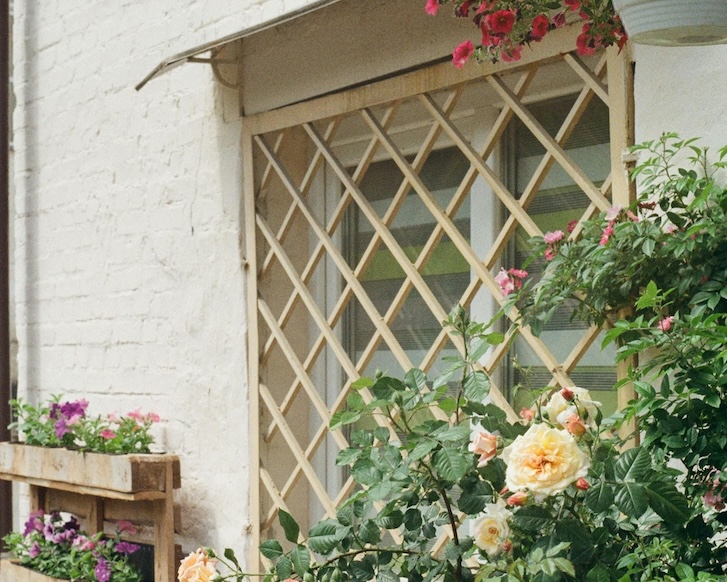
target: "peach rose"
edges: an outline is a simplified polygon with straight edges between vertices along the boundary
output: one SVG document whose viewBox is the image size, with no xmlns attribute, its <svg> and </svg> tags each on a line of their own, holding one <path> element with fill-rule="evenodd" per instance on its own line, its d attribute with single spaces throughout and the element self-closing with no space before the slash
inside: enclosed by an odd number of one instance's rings
<svg viewBox="0 0 727 582">
<path fill-rule="evenodd" d="M 581 418 L 577 414 L 573 414 L 568 417 L 565 421 L 564 426 L 568 432 L 575 436 L 581 436 L 586 433 L 587 429 L 586 425 Z"/>
<path fill-rule="evenodd" d="M 475 434 L 472 441 L 468 447 L 469 451 L 479 455 L 478 467 L 483 467 L 493 458 L 494 458 L 497 452 L 497 436 L 485 430 L 481 430 Z"/>
<path fill-rule="evenodd" d="M 483 515 L 475 521 L 474 527 L 475 535 L 475 544 L 490 556 L 494 556 L 505 550 L 510 534 L 509 520 L 512 516 L 511 512 L 507 510 L 501 498 L 497 503 L 485 505 L 485 511 Z"/>
<path fill-rule="evenodd" d="M 514 492 L 526 489 L 538 496 L 546 496 L 560 493 L 577 480 L 586 475 L 590 466 L 590 459 L 578 446 L 574 438 L 567 431 L 554 429 L 544 424 L 537 424 L 530 427 L 526 433 L 517 437 L 514 442 L 503 450 L 502 457 L 507 464 L 506 475 L 506 482 L 508 489 Z"/>
<path fill-rule="evenodd" d="M 200 547 L 197 551 L 192 553 L 182 560 L 178 572 L 178 582 L 210 582 L 218 573 L 215 566 L 217 560 L 210 557 L 206 550 Z"/>
</svg>

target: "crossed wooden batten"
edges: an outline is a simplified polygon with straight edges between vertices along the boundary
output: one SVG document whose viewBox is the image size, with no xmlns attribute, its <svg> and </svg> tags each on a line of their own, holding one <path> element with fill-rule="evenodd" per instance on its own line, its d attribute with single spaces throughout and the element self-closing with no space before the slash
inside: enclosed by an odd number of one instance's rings
<svg viewBox="0 0 727 582">
<path fill-rule="evenodd" d="M 327 438 L 341 450 L 348 445 L 344 434 L 336 430 L 330 437 L 327 427 L 333 413 L 342 408 L 353 383 L 370 364 L 378 347 L 384 344 L 404 371 L 414 366 L 429 370 L 447 343 L 462 352 L 461 340 L 445 329 L 439 332 L 421 362 L 412 362 L 390 328 L 414 290 L 437 321 L 448 315 L 422 275 L 439 242 L 446 236 L 471 267 L 471 280 L 459 302 L 467 308 L 482 290 L 501 304 L 504 300 L 493 275 L 519 227 L 529 236 L 543 234 L 527 211 L 552 167 L 557 164 L 589 200 L 580 220 L 586 220 L 615 203 L 626 205 L 634 198 L 619 155 L 632 141 L 629 56 L 610 49 L 588 62 L 562 48 L 573 45 L 577 30 L 572 27 L 557 31 L 542 43 L 541 58 L 527 57 L 522 63 L 499 66 L 483 65 L 479 74 L 471 69 L 455 84 L 448 64 L 244 119 L 244 172 L 253 178 L 245 181 L 245 220 L 248 275 L 251 413 L 262 420 L 259 433 L 250 436 L 252 450 L 261 450 L 251 493 L 252 507 L 262 507 L 253 535 L 260 536 L 273 525 L 279 508 L 288 511 L 292 493 L 304 478 L 313 496 L 330 517 L 354 486 L 349 477 L 338 491 L 328 492 L 313 460 Z M 593 98 L 601 100 L 610 110 L 611 172 L 597 187 L 564 148 Z M 546 150 L 519 197 L 513 195 L 488 163 L 510 121 L 516 116 Z M 453 220 L 476 180 L 481 178 L 508 213 L 492 245 L 481 257 L 459 230 Z M 554 135 L 548 134 L 528 108 L 538 71 L 559 62 L 580 82 L 568 115 Z M 442 208 L 418 175 L 430 155 L 443 141 L 458 148 L 470 166 L 446 206 Z M 457 124 L 457 107 L 471 84 L 480 83 L 499 99 L 500 109 L 483 142 L 474 145 Z M 436 222 L 416 258 L 411 260 L 390 229 L 408 194 L 413 191 Z M 542 341 L 525 328 L 520 334 L 552 376 L 552 385 L 573 385 L 570 376 L 601 330 L 593 326 L 583 332 L 568 356 L 559 361 Z M 389 252 L 403 273 L 402 284 L 387 309 L 378 311 L 362 282 L 379 248 Z M 385 212 L 377 212 L 361 190 L 361 183 L 372 163 L 383 158 L 393 161 L 403 177 Z M 373 325 L 373 334 L 354 362 L 336 330 L 354 298 Z M 347 211 L 355 206 L 374 231 L 355 264 L 351 265 L 340 249 L 340 231 Z M 405 154 L 398 143 L 397 115 L 415 103 L 429 116 L 417 147 Z M 316 385 L 313 371 L 325 349 L 333 356 L 343 372 L 340 390 L 328 403 Z M 322 263 L 327 261 L 341 279 L 338 295 L 326 309 L 310 291 Z M 343 159 L 337 136 L 352 119 L 368 131 L 357 160 Z M 261 449 L 280 438 L 295 459 L 284 478 L 276 478 Z M 316 209 L 317 183 L 323 168 L 340 186 L 340 195 L 323 219 Z M 290 420 L 295 401 L 306 398 L 318 422 L 302 437 Z M 310 341 L 302 347 L 289 337 L 298 311 L 304 312 L 311 326 Z M 491 350 L 481 368 L 491 373 L 507 354 L 507 342 Z M 284 387 L 267 381 L 270 368 L 289 366 L 290 382 Z M 295 232 L 305 231 L 312 242 L 305 259 L 295 255 Z M 497 385 L 492 385 L 489 397 L 513 419 L 517 417 Z M 290 150 L 308 152 L 302 168 L 290 163 Z M 287 295 L 282 301 L 270 294 L 284 288 Z"/>
</svg>

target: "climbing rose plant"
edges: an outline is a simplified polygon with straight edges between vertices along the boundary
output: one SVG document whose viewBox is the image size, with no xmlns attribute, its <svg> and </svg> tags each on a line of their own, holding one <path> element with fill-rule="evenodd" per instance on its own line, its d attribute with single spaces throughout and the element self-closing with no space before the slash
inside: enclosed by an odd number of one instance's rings
<svg viewBox="0 0 727 582">
<path fill-rule="evenodd" d="M 619 17 L 615 12 L 611 0 L 536 0 L 527 2 L 520 0 L 426 0 L 425 11 L 432 16 L 437 15 L 441 6 L 452 5 L 456 17 L 471 19 L 478 30 L 478 44 L 468 39 L 456 47 L 453 53 L 453 64 L 460 69 L 473 56 L 479 61 L 516 61 L 520 59 L 524 47 L 540 41 L 551 31 L 564 26 L 571 17 L 578 19 L 582 22 L 581 32 L 577 39 L 576 48 L 579 55 L 592 55 L 598 50 L 615 44 L 622 48 L 628 38 Z"/>
</svg>

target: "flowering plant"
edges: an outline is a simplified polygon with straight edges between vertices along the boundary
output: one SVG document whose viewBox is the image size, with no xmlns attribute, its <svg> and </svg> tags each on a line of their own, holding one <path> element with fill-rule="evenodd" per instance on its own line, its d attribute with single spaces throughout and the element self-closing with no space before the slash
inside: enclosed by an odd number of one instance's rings
<svg viewBox="0 0 727 582">
<path fill-rule="evenodd" d="M 577 39 L 576 51 L 583 56 L 595 53 L 597 49 L 616 44 L 622 48 L 628 38 L 619 18 L 614 11 L 611 0 L 540 0 L 525 2 L 521 0 L 427 0 L 425 9 L 428 14 L 436 15 L 442 5 L 453 4 L 456 17 L 471 18 L 481 34 L 481 40 L 477 48 L 471 40 L 464 41 L 453 52 L 453 64 L 460 69 L 473 54 L 480 61 L 519 61 L 524 46 L 542 40 L 551 30 L 564 26 L 570 13 L 583 21 L 581 33 Z"/>
<path fill-rule="evenodd" d="M 675 134 L 664 134 L 660 139 L 636 146 L 631 150 L 648 156 L 633 172 L 634 178 L 641 180 L 642 191 L 636 203 L 629 208 L 614 207 L 590 221 L 567 225 L 568 237 L 561 229 L 532 239 L 533 255 L 542 267 L 542 277 L 535 283 L 520 281 L 516 290 L 502 282 L 501 289 L 521 310 L 523 320 L 537 335 L 554 313 L 569 301 L 573 302 L 575 315 L 590 323 L 603 324 L 607 319 L 612 323 L 623 316 L 632 319 L 652 320 L 665 331 L 669 330 L 675 318 L 690 312 L 696 316 L 715 311 L 727 311 L 723 290 L 727 285 L 727 189 L 719 180 L 719 172 L 727 167 L 727 147 L 721 149 L 715 162 L 708 160 L 708 150 L 697 145 L 694 139 L 682 140 Z M 655 302 L 657 289 L 667 291 L 664 301 Z"/>
<path fill-rule="evenodd" d="M 137 453 L 148 453 L 153 440 L 150 430 L 152 425 L 160 420 L 156 413 L 142 414 L 138 409 L 120 417 L 113 414 L 104 417 L 100 416 L 92 417 L 87 415 L 88 401 L 82 400 L 61 402 L 61 396 L 54 396 L 49 402 L 36 407 L 18 400 L 11 401 L 13 412 L 18 420 L 9 427 L 19 429 L 23 435 L 25 444 L 50 447 L 62 447 L 94 452 L 120 454 Z"/>
<path fill-rule="evenodd" d="M 130 522 L 122 521 L 118 522 L 115 536 L 105 537 L 100 533 L 93 536 L 87 536 L 79 530 L 79 525 L 75 517 L 57 512 L 45 514 L 42 510 L 31 514 L 22 534 L 15 531 L 4 538 L 5 544 L 22 565 L 52 577 L 68 580 L 90 582 L 141 582 L 141 577 L 137 570 L 128 562 L 128 557 L 139 549 L 138 545 L 121 540 L 121 534 L 135 534 L 136 530 Z"/>
<path fill-rule="evenodd" d="M 688 526 L 704 509 L 701 499 L 690 499 L 675 485 L 680 471 L 666 466 L 655 450 L 642 446 L 621 452 L 612 421 L 605 420 L 586 389 L 576 387 L 544 392 L 519 420 L 511 420 L 496 406 L 485 403 L 490 381 L 476 363 L 487 348 L 503 339 L 482 324 L 472 323 L 461 308 L 447 321 L 466 344 L 465 356 L 452 362 L 449 370 L 431 384 L 422 371 L 413 369 L 402 380 L 384 375 L 357 381 L 356 388 L 368 388 L 374 398 L 367 403 L 357 390 L 348 397 L 347 408 L 332 417 L 331 429 L 346 425 L 374 427 L 351 431 L 352 447 L 339 452 L 337 463 L 348 466 L 359 488 L 338 511 L 335 517 L 318 522 L 304 536 L 292 515 L 280 510 L 280 521 L 287 541 L 266 540 L 260 550 L 272 563 L 266 579 L 334 582 L 376 580 L 544 581 L 567 580 L 684 580 L 694 562 L 694 534 Z M 228 562 L 229 574 L 217 574 L 213 552 L 202 550 L 187 559 L 188 567 L 202 563 L 212 580 L 246 578 L 236 562 Z M 713 542 L 713 558 L 699 565 L 713 580 L 722 579 L 722 549 Z M 434 549 L 436 539 L 445 531 L 451 539 L 441 550 Z M 453 393 L 448 382 L 457 375 L 459 388 Z M 197 578 L 185 577 L 181 567 L 179 581 L 188 582 Z"/>
</svg>

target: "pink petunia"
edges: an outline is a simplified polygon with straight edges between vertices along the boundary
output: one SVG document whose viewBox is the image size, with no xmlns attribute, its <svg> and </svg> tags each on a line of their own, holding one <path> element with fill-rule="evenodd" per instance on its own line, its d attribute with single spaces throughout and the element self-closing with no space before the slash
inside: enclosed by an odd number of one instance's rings
<svg viewBox="0 0 727 582">
<path fill-rule="evenodd" d="M 507 34 L 511 32 L 513 28 L 516 14 L 514 10 L 502 9 L 504 10 L 498 10 L 486 16 L 486 20 L 489 27 L 495 34 Z"/>
<path fill-rule="evenodd" d="M 541 40 L 545 35 L 548 31 L 550 27 L 550 21 L 546 15 L 541 14 L 536 16 L 533 20 L 531 30 L 531 35 L 534 40 Z"/>
<path fill-rule="evenodd" d="M 461 69 L 474 52 L 474 46 L 471 40 L 466 40 L 456 47 L 453 53 L 452 61 L 454 66 L 459 69 Z"/>
<path fill-rule="evenodd" d="M 105 429 L 100 432 L 100 435 L 103 439 L 110 440 L 116 437 L 116 432 L 110 429 Z"/>
<path fill-rule="evenodd" d="M 517 45 L 502 51 L 500 56 L 504 62 L 513 62 L 521 60 L 522 45 Z"/>
<path fill-rule="evenodd" d="M 439 4 L 438 0 L 427 0 L 425 11 L 428 14 L 434 16 L 437 14 L 439 8 Z"/>
</svg>

